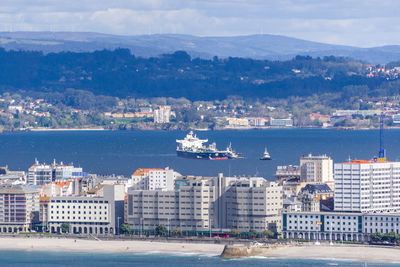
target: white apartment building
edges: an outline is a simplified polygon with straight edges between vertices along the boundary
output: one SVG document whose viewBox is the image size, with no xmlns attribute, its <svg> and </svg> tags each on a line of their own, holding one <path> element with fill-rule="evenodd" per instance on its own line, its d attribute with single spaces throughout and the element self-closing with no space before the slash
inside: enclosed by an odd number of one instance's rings
<svg viewBox="0 0 400 267">
<path fill-rule="evenodd" d="M 197 181 L 190 186 L 182 186 L 180 191 L 155 191 L 145 190 L 141 191 L 129 190 L 127 202 L 127 222 L 133 230 L 153 230 L 159 225 L 165 225 L 168 229 L 179 228 L 185 231 L 191 230 L 204 231 L 209 230 L 210 214 L 210 200 L 212 201 L 216 192 L 212 186 L 212 181 L 201 180 L 203 181 Z M 207 199 L 206 202 L 201 200 Z"/>
<path fill-rule="evenodd" d="M 134 190 L 156 190 L 163 191 L 174 190 L 174 182 L 176 178 L 182 176 L 177 172 L 169 168 L 161 169 L 157 168 L 147 169 L 139 168 L 133 173 L 131 177 L 132 181 L 132 186 Z"/>
<path fill-rule="evenodd" d="M 132 188 L 128 190 L 126 221 L 134 231 L 153 230 L 159 225 L 166 225 L 169 229 L 180 228 L 185 231 L 210 231 L 210 229 L 228 229 L 237 228 L 244 231 L 254 230 L 261 232 L 267 229 L 280 231 L 281 221 L 280 212 L 283 206 L 282 201 L 282 187 L 272 182 L 268 182 L 262 178 L 240 179 L 220 176 L 212 178 L 176 181 L 179 186 L 179 190 L 173 191 L 139 191 Z"/>
<path fill-rule="evenodd" d="M 45 164 L 41 164 L 36 160 L 34 165 L 32 165 L 28 170 L 27 184 L 32 185 L 42 185 L 47 184 L 53 181 L 61 181 L 71 179 L 81 178 L 87 176 L 87 173 L 83 172 L 82 168 L 77 168 L 72 165 L 64 165 L 61 161 L 61 164 L 57 164 L 55 161 L 52 165 Z"/>
<path fill-rule="evenodd" d="M 155 109 L 153 113 L 154 121 L 154 123 L 168 123 L 170 122 L 171 112 L 171 107 L 169 106 L 161 106 L 157 108 L 159 109 Z"/>
<path fill-rule="evenodd" d="M 61 164 L 54 164 L 53 167 L 53 176 L 55 181 L 61 181 L 71 179 L 80 178 L 88 175 L 86 174 L 88 173 L 84 173 L 82 168 L 75 167 L 72 165 L 64 165 L 61 161 Z"/>
<path fill-rule="evenodd" d="M 53 178 L 53 169 L 51 165 L 41 164 L 37 162 L 28 169 L 27 184 L 32 185 L 42 185 L 47 184 L 53 181 L 52 176 Z"/>
<path fill-rule="evenodd" d="M 335 211 L 363 212 L 364 213 L 388 213 L 400 211 L 400 162 L 395 162 L 371 160 L 354 160 L 350 162 L 335 164 L 334 174 L 335 172 L 335 192 L 334 201 Z"/>
<path fill-rule="evenodd" d="M 281 127 L 292 127 L 293 125 L 293 119 L 289 118 L 283 119 L 277 119 L 271 118 L 270 121 L 270 126 Z"/>
<path fill-rule="evenodd" d="M 329 183 L 333 183 L 334 179 L 333 178 L 333 161 L 330 156 L 324 155 L 316 156 L 309 154 L 309 155 L 300 157 L 300 176 L 301 180 L 306 182 Z"/>
<path fill-rule="evenodd" d="M 47 214 L 47 218 L 43 218 L 48 230 L 52 233 L 60 233 L 62 224 L 66 223 L 70 224 L 70 232 L 76 234 L 87 234 L 102 235 L 113 234 L 117 231 L 119 226 L 123 223 L 124 219 L 123 214 L 124 216 L 124 189 L 123 185 L 108 185 L 104 187 L 104 197 L 75 197 L 71 196 L 59 197 L 53 197 L 49 199 L 48 203 L 44 203 L 47 207 L 47 212 L 43 211 Z"/>
<path fill-rule="evenodd" d="M 225 201 L 227 204 L 227 212 L 226 210 L 227 223 L 226 228 L 232 229 L 233 228 L 245 230 L 249 231 L 254 230 L 258 232 L 263 232 L 266 228 L 275 232 L 281 229 L 281 217 L 280 213 L 283 208 L 283 191 L 282 186 L 279 186 L 278 183 L 268 182 L 263 178 L 259 177 L 258 178 L 246 179 L 241 179 L 231 182 L 231 185 L 225 194 Z"/>
<path fill-rule="evenodd" d="M 72 227 L 71 233 L 98 234 L 102 234 L 113 233 L 113 229 L 111 225 L 111 221 L 110 217 L 111 213 L 111 206 L 109 201 L 103 198 L 72 197 L 53 197 L 48 204 L 48 229 L 53 233 L 60 233 L 62 223 L 69 223 Z"/>
</svg>

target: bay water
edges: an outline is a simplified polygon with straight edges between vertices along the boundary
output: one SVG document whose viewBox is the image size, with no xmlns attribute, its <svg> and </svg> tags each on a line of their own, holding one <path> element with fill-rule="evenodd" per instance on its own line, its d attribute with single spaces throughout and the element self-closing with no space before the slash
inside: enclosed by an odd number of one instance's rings
<svg viewBox="0 0 400 267">
<path fill-rule="evenodd" d="M 295 259 L 252 258 L 242 259 L 223 259 L 215 256 L 195 255 L 174 255 L 152 254 L 125 254 L 93 253 L 61 252 L 25 251 L 0 251 L 1 266 L 92 266 L 98 267 L 105 266 L 164 266 L 172 266 L 176 267 L 183 266 L 193 266 L 197 267 L 204 266 L 210 267 L 219 266 L 227 266 L 231 267 L 240 266 L 264 266 L 279 267 L 296 266 L 300 267 L 339 266 L 350 266 L 359 267 L 368 266 L 372 267 L 385 266 L 400 266 L 400 264 L 392 263 L 379 263 L 339 260 Z"/>
<path fill-rule="evenodd" d="M 275 130 L 218 131 L 197 132 L 198 137 L 217 143 L 217 147 L 222 150 L 231 143 L 235 150 L 243 154 L 247 158 L 236 160 L 220 160 L 212 161 L 180 158 L 176 156 L 176 139 L 183 139 L 187 132 L 179 131 L 103 131 L 29 132 L 7 133 L 0 135 L 0 165 L 8 165 L 11 170 L 26 170 L 34 163 L 35 157 L 41 162 L 51 163 L 53 159 L 83 167 L 84 171 L 105 175 L 112 174 L 129 176 L 138 168 L 161 168 L 170 167 L 184 175 L 216 176 L 219 172 L 225 175 L 256 175 L 272 179 L 277 165 L 299 164 L 299 156 L 311 153 L 315 155 L 327 154 L 333 158 L 334 162 L 343 162 L 352 159 L 370 159 L 378 154 L 379 148 L 379 131 L 374 130 L 364 131 L 344 131 L 317 129 L 277 129 Z M 400 160 L 400 130 L 385 130 L 385 146 L 389 160 Z M 263 153 L 266 146 L 272 157 L 272 161 L 262 161 L 258 159 Z"/>
</svg>

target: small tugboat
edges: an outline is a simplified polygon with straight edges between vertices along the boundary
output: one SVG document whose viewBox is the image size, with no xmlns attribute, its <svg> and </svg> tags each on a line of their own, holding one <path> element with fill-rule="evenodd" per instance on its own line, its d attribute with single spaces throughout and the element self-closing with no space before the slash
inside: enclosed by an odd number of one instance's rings
<svg viewBox="0 0 400 267">
<path fill-rule="evenodd" d="M 268 151 L 267 152 L 267 148 L 266 147 L 263 155 L 263 156 L 260 157 L 260 160 L 271 160 L 271 157 Z"/>
</svg>

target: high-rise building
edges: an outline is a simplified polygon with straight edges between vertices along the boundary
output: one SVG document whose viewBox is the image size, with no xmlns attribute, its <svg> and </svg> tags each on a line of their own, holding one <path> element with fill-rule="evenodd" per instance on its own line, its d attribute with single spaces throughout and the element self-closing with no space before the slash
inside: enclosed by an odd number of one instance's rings
<svg viewBox="0 0 400 267">
<path fill-rule="evenodd" d="M 42 185 L 47 184 L 54 181 L 62 181 L 70 179 L 81 178 L 87 176 L 87 173 L 83 172 L 82 168 L 78 168 L 71 165 L 66 165 L 62 163 L 58 164 L 54 161 L 52 165 L 46 164 L 40 164 L 36 159 L 34 164 L 28 170 L 27 184 L 32 185 Z"/>
<path fill-rule="evenodd" d="M 220 175 L 214 178 L 195 178 L 179 183 L 178 190 L 168 191 L 135 190 L 131 187 L 128 192 L 126 207 L 126 221 L 134 231 L 152 230 L 159 225 L 166 225 L 168 229 L 179 228 L 185 231 L 210 231 L 210 229 L 228 229 L 237 228 L 242 231 L 254 230 L 261 232 L 267 229 L 279 231 L 281 222 L 280 213 L 283 206 L 282 199 L 282 187 L 274 182 L 269 182 L 262 178 L 244 178 L 224 177 Z"/>
<path fill-rule="evenodd" d="M 32 185 L 40 185 L 47 184 L 53 181 L 52 178 L 53 177 L 52 172 L 52 165 L 40 164 L 37 162 L 28 169 L 27 184 Z"/>
<path fill-rule="evenodd" d="M 326 155 L 316 156 L 310 155 L 300 157 L 300 170 L 301 180 L 305 182 L 330 183 L 333 183 L 333 163 L 332 158 Z"/>
<path fill-rule="evenodd" d="M 368 212 L 378 213 L 387 212 L 400 212 L 400 162 L 394 162 L 374 160 L 354 160 L 350 162 L 335 164 L 334 168 L 335 186 L 334 206 L 335 211 Z"/>
<path fill-rule="evenodd" d="M 264 178 L 258 177 L 259 178 L 241 179 L 231 181 L 225 194 L 223 194 L 223 202 L 226 203 L 226 224 L 223 228 L 233 229 L 233 228 L 245 231 L 254 230 L 258 232 L 262 232 L 267 229 L 276 232 L 281 229 L 281 217 L 280 213 L 283 208 L 283 194 L 282 187 L 274 182 L 267 182 Z"/>
<path fill-rule="evenodd" d="M 39 194 L 35 188 L 29 186 L 17 185 L 2 185 L 0 188 L 0 232 L 5 233 L 14 233 L 24 231 L 29 231 L 31 228 L 33 219 L 39 221 Z"/>
<path fill-rule="evenodd" d="M 172 169 L 167 168 L 163 169 L 157 168 L 139 168 L 131 176 L 133 188 L 135 190 L 157 190 L 161 191 L 174 190 L 174 182 L 176 178 L 182 176 L 176 172 Z"/>
<path fill-rule="evenodd" d="M 161 106 L 157 108 L 159 109 L 155 109 L 153 113 L 154 121 L 154 123 L 168 123 L 170 122 L 171 112 L 171 107 L 169 106 Z"/>
</svg>

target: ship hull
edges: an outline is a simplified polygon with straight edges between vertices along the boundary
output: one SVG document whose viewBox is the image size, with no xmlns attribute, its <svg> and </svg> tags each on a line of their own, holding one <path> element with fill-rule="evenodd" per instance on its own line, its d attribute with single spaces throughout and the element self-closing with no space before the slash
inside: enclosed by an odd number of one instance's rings
<svg viewBox="0 0 400 267">
<path fill-rule="evenodd" d="M 177 150 L 177 156 L 179 157 L 191 159 L 196 159 L 215 160 L 225 160 L 229 158 L 227 154 L 224 152 L 216 151 L 218 152 L 195 152 L 183 151 Z"/>
</svg>

